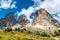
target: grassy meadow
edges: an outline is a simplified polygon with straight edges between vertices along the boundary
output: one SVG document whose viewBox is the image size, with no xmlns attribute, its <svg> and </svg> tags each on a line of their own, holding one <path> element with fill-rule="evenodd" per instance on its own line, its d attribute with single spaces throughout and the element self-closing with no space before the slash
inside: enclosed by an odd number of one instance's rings
<svg viewBox="0 0 60 40">
<path fill-rule="evenodd" d="M 52 37 L 47 37 L 38 35 L 26 30 L 27 29 L 21 29 L 17 28 L 19 29 L 16 28 L 15 30 L 10 29 L 0 30 L 0 40 L 56 40 Z M 59 36 L 56 37 L 60 38 Z M 60 40 L 60 39 L 59 38 L 59 40 Z"/>
</svg>

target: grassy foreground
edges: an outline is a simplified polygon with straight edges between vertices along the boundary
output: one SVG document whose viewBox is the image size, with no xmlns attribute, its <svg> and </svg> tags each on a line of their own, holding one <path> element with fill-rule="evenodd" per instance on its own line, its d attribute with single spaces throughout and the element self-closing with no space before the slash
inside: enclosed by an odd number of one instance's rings
<svg viewBox="0 0 60 40">
<path fill-rule="evenodd" d="M 17 30 L 17 28 L 13 30 L 12 29 L 0 30 L 0 40 L 57 40 L 54 38 L 50 37 L 46 37 L 34 34 L 31 32 L 25 29 L 22 29 L 18 28 Z M 58 39 L 59 38 L 60 38 L 59 36 Z M 60 40 L 60 39 L 59 39 L 59 40 Z"/>
<path fill-rule="evenodd" d="M 0 40 L 56 40 L 54 38 L 44 37 L 38 35 L 32 34 L 34 33 L 29 32 L 26 30 L 23 31 L 19 30 L 20 31 L 15 30 L 11 31 L 10 29 L 10 31 L 6 31 L 0 30 Z"/>
</svg>

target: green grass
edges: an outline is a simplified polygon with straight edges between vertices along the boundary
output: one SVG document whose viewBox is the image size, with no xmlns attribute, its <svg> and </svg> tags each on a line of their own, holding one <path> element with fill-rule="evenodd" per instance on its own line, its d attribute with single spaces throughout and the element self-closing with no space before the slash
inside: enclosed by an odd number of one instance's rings
<svg viewBox="0 0 60 40">
<path fill-rule="evenodd" d="M 13 31 L 15 30 L 8 32 L 5 33 L 3 30 L 0 30 L 0 40 L 56 40 L 54 38 L 44 37 L 42 37 L 42 36 L 31 33 L 30 33 L 26 30 L 22 31 L 24 32 L 18 31 Z"/>
</svg>

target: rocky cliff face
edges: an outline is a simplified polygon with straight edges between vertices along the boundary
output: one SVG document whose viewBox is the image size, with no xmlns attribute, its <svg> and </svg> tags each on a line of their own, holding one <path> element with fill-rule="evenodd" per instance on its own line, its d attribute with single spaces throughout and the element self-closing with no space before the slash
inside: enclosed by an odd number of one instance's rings
<svg viewBox="0 0 60 40">
<path fill-rule="evenodd" d="M 27 18 L 26 15 L 22 14 L 21 17 L 20 15 L 17 23 L 12 12 L 11 12 L 5 16 L 5 18 L 0 19 L 0 28 L 8 27 L 12 27 L 16 25 L 14 24 L 18 25 L 18 24 L 22 26 L 23 26 L 29 23 L 30 22 Z"/>
<path fill-rule="evenodd" d="M 54 19 L 54 20 L 52 18 L 51 15 L 45 9 L 42 9 L 42 8 L 38 10 L 37 11 L 35 14 L 34 18 L 33 18 L 32 22 L 31 22 L 27 19 L 27 16 L 25 14 L 20 15 L 18 19 L 18 22 L 17 23 L 12 12 L 11 12 L 5 16 L 5 18 L 2 19 L 0 19 L 0 26 L 2 29 L 3 27 L 11 27 L 12 26 L 15 27 L 16 25 L 19 25 L 19 26 L 25 26 L 26 25 L 28 27 L 29 25 L 30 27 L 34 27 L 34 28 L 42 28 L 42 29 L 45 29 L 45 28 L 56 27 L 57 26 L 57 27 L 60 27 L 60 23 L 58 21 Z M 15 25 L 15 24 L 17 24 Z M 15 26 L 14 25 L 15 25 Z"/>
<path fill-rule="evenodd" d="M 10 27 L 16 24 L 16 21 L 14 17 L 13 13 L 10 12 L 10 13 L 5 16 L 5 18 L 0 19 L 0 28 L 9 27 Z"/>
<path fill-rule="evenodd" d="M 50 26 L 51 27 L 55 26 L 53 22 L 52 23 L 52 18 L 50 14 L 44 9 L 40 8 L 42 9 L 38 10 L 37 11 L 32 22 L 33 25 L 37 24 L 48 27 Z"/>
<path fill-rule="evenodd" d="M 11 12 L 5 16 L 5 18 L 10 25 L 11 26 L 15 25 L 16 23 L 16 21 L 12 12 Z"/>
<path fill-rule="evenodd" d="M 30 22 L 27 18 L 25 14 L 21 14 L 23 15 L 19 16 L 18 23 L 23 26 L 29 23 Z"/>
<path fill-rule="evenodd" d="M 7 26 L 7 23 L 6 19 L 2 18 L 4 19 L 0 19 L 0 28 L 2 29 Z"/>
<path fill-rule="evenodd" d="M 59 20 L 53 19 L 52 20 L 54 23 L 56 27 L 60 28 L 60 23 L 57 21 Z"/>
</svg>

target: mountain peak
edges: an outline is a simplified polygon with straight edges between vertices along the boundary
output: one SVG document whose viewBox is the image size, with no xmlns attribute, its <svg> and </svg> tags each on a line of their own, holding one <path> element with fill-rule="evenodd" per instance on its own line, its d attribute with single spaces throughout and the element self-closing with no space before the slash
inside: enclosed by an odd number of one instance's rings
<svg viewBox="0 0 60 40">
<path fill-rule="evenodd" d="M 8 22 L 12 25 L 13 25 L 17 22 L 16 21 L 14 17 L 14 15 L 11 11 L 9 14 L 7 14 L 5 18 L 6 18 L 7 22 Z"/>
<path fill-rule="evenodd" d="M 32 22 L 32 24 L 37 24 L 38 22 L 39 25 L 48 26 L 55 26 L 53 22 L 51 21 L 52 19 L 52 15 L 51 17 L 50 13 L 49 13 L 44 9 L 42 8 L 38 10 L 37 11 Z"/>
<path fill-rule="evenodd" d="M 48 13 L 45 9 L 41 8 L 38 10 L 37 11 L 35 15 L 37 17 L 39 15 L 43 15 L 50 16 L 52 19 L 52 15 L 51 17 L 50 13 Z"/>
<path fill-rule="evenodd" d="M 19 16 L 18 23 L 22 25 L 23 26 L 29 23 L 31 21 L 28 20 L 26 15 L 24 14 L 23 14 Z"/>
</svg>

